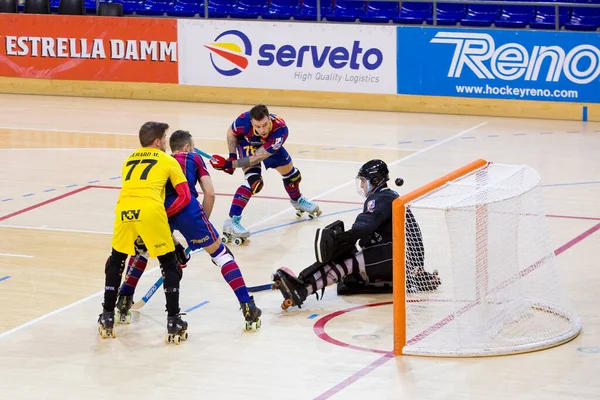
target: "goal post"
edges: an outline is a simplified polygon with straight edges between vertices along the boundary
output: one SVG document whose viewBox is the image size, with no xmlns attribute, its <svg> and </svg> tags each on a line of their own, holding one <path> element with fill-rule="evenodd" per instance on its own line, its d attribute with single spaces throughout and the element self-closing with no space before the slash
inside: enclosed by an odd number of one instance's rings
<svg viewBox="0 0 600 400">
<path fill-rule="evenodd" d="M 581 329 L 581 322 L 567 301 L 556 266 L 545 217 L 539 174 L 528 166 L 498 164 L 478 159 L 395 200 L 393 204 L 393 297 L 394 353 L 436 356 L 480 356 L 510 354 L 537 350 L 561 344 L 577 336 Z M 418 279 L 419 266 L 429 273 L 437 271 L 442 283 L 436 290 L 419 291 L 407 283 L 407 272 L 411 283 Z"/>
</svg>

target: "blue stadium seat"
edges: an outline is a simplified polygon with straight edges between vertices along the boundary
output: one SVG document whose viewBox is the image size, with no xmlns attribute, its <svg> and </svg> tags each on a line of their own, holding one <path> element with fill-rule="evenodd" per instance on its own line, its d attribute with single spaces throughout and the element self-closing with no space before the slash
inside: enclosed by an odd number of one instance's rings
<svg viewBox="0 0 600 400">
<path fill-rule="evenodd" d="M 139 9 L 143 7 L 143 0 L 111 0 L 106 3 L 118 3 L 122 4 L 124 14 L 132 14 Z M 58 8 L 59 0 L 56 0 L 56 11 Z M 51 4 L 51 8 L 54 12 L 53 5 L 55 0 L 53 0 Z"/>
<path fill-rule="evenodd" d="M 399 4 L 395 2 L 388 2 L 368 1 L 368 2 L 365 14 L 363 16 L 359 16 L 359 20 L 362 22 L 375 23 L 388 23 L 389 21 L 399 17 Z"/>
<path fill-rule="evenodd" d="M 530 22 L 534 18 L 535 8 L 532 6 L 503 6 L 502 12 L 499 18 L 495 21 L 495 27 L 518 28 L 525 28 Z"/>
<path fill-rule="evenodd" d="M 317 21 L 317 4 L 316 0 L 303 0 L 301 3 L 300 9 L 298 13 L 294 14 L 294 20 L 304 20 Z M 321 9 L 320 11 L 321 15 L 321 19 L 325 18 L 331 13 L 332 9 L 332 0 L 321 0 Z"/>
<path fill-rule="evenodd" d="M 268 0 L 239 0 L 235 8 L 230 12 L 230 16 L 233 18 L 256 19 L 259 16 L 267 13 L 268 9 Z"/>
<path fill-rule="evenodd" d="M 337 0 L 334 4 L 333 10 L 327 17 L 327 21 L 354 22 L 361 16 L 365 14 L 366 8 L 366 1 Z"/>
<path fill-rule="evenodd" d="M 61 0 L 50 0 L 50 8 L 52 13 L 57 13 L 60 1 Z M 24 4 L 24 3 L 19 6 L 19 11 L 23 12 Z"/>
<path fill-rule="evenodd" d="M 534 19 L 530 22 L 529 27 L 536 29 L 555 29 L 555 7 L 549 6 L 539 6 L 536 11 L 534 15 Z M 571 10 L 569 7 L 559 7 L 559 23 L 561 27 L 566 23 L 570 16 Z M 546 0 L 552 2 L 556 2 L 560 0 Z M 564 2 L 571 2 L 570 0 L 565 0 Z"/>
<path fill-rule="evenodd" d="M 84 6 L 87 14 L 96 14 L 96 0 L 84 0 Z"/>
<path fill-rule="evenodd" d="M 600 27 L 600 8 L 577 7 L 573 7 L 571 17 L 565 24 L 565 29 L 570 30 L 589 31 L 593 31 Z M 600 5 L 600 0 L 575 0 L 575 3 L 592 4 L 596 4 Z"/>
<path fill-rule="evenodd" d="M 300 0 L 272 0 L 266 13 L 262 14 L 262 18 L 266 19 L 289 20 L 292 16 L 298 13 L 300 9 Z"/>
<path fill-rule="evenodd" d="M 174 0 L 145 0 L 144 4 L 136 10 L 136 14 L 141 15 L 161 16 L 167 13 L 167 11 L 173 8 L 174 4 Z"/>
<path fill-rule="evenodd" d="M 461 4 L 441 3 L 437 3 L 437 25 L 455 25 L 463 18 L 466 13 L 466 6 Z M 428 24 L 433 24 L 433 16 L 432 16 L 426 20 Z"/>
<path fill-rule="evenodd" d="M 500 15 L 501 9 L 499 5 L 474 4 L 470 4 L 467 9 L 466 15 L 461 19 L 461 25 L 468 26 L 482 26 L 487 27 L 492 25 Z"/>
<path fill-rule="evenodd" d="M 195 15 L 204 16 L 204 4 L 203 0 L 176 0 L 173 8 L 167 11 L 167 15 L 171 16 L 180 17 L 194 17 Z"/>
<path fill-rule="evenodd" d="M 421 24 L 428 19 L 432 17 L 432 3 L 425 3 L 403 2 L 400 9 L 399 17 L 392 20 L 396 23 L 403 24 Z"/>
<path fill-rule="evenodd" d="M 237 3 L 237 0 L 208 0 L 208 18 L 227 18 L 234 9 Z"/>
</svg>

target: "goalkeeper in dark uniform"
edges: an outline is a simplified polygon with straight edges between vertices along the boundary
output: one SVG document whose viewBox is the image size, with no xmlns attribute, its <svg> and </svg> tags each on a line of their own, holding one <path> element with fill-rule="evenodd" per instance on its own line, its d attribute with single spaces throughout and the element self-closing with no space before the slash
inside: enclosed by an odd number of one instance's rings
<svg viewBox="0 0 600 400">
<path fill-rule="evenodd" d="M 344 231 L 343 221 L 336 221 L 325 228 L 317 230 L 315 240 L 315 253 L 317 262 L 302 271 L 297 278 L 288 268 L 281 268 L 273 275 L 274 287 L 280 290 L 285 299 L 282 307 L 301 306 L 307 297 L 318 292 L 333 284 L 338 282 L 338 294 L 382 293 L 391 292 L 393 276 L 392 247 L 392 202 L 400 196 L 388 187 L 389 171 L 384 161 L 376 159 L 367 162 L 359 169 L 356 179 L 358 193 L 366 198 L 362 213 L 358 215 L 351 229 Z M 424 270 L 425 251 L 420 229 L 411 211 L 407 210 L 406 220 L 407 238 L 407 252 L 412 255 L 407 261 L 406 282 L 407 290 L 413 292 L 435 290 L 441 283 L 436 271 L 429 273 Z"/>
</svg>

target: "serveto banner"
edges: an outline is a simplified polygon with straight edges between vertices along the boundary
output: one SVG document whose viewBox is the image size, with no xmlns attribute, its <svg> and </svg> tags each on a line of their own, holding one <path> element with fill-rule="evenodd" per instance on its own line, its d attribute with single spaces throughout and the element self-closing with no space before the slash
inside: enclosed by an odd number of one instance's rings
<svg viewBox="0 0 600 400">
<path fill-rule="evenodd" d="M 181 55 L 179 74 L 181 84 L 189 85 L 275 89 L 396 94 L 396 41 L 395 28 L 382 26 L 291 23 L 279 23 L 256 21 L 225 21 L 179 20 L 179 42 Z"/>
<path fill-rule="evenodd" d="M 111 17 L 11 14 L 0 14 L 0 76 L 9 77 L 137 82 L 178 83 L 177 21 L 172 19 L 125 18 Z"/>
</svg>

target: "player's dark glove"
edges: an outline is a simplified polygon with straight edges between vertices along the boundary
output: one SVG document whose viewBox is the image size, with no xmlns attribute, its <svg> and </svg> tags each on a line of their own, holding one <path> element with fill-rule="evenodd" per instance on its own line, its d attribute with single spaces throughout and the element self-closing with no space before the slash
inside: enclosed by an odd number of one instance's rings
<svg viewBox="0 0 600 400">
<path fill-rule="evenodd" d="M 233 165 L 232 166 L 233 161 L 230 157 L 230 159 L 226 159 L 223 157 L 219 155 L 213 155 L 211 159 L 210 158 L 210 163 L 213 168 L 217 170 L 221 170 L 229 174 L 233 174 L 234 170 Z"/>
<path fill-rule="evenodd" d="M 175 254 L 178 261 L 181 267 L 181 268 L 185 268 L 191 257 L 190 255 L 186 253 L 185 249 L 181 243 L 176 243 L 175 248 Z"/>
</svg>

